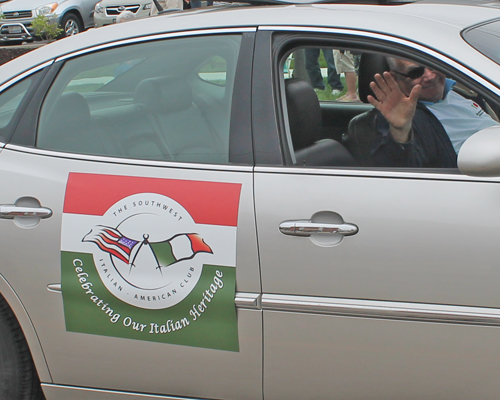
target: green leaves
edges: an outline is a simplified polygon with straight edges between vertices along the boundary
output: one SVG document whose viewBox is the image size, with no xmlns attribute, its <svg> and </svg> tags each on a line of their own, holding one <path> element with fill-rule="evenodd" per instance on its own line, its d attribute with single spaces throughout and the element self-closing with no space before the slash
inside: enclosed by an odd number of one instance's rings
<svg viewBox="0 0 500 400">
<path fill-rule="evenodd" d="M 57 23 L 48 21 L 50 20 L 44 15 L 39 15 L 32 21 L 32 27 L 36 36 L 40 36 L 41 37 L 49 42 L 54 40 L 61 34 L 63 30 L 59 28 Z"/>
</svg>

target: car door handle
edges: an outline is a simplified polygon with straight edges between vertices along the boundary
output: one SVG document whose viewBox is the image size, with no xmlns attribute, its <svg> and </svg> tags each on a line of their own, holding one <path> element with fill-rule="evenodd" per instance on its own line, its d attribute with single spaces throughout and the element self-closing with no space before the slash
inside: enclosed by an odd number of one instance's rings
<svg viewBox="0 0 500 400">
<path fill-rule="evenodd" d="M 52 210 L 48 208 L 42 207 L 27 207 L 12 205 L 0 205 L 0 218 L 5 219 L 13 219 L 17 217 L 35 217 L 39 218 L 44 219 L 48 218 L 52 216 Z"/>
<path fill-rule="evenodd" d="M 346 236 L 350 236 L 355 234 L 359 231 L 356 225 L 347 223 L 337 224 L 316 222 L 312 222 L 309 220 L 296 220 L 294 221 L 284 221 L 279 225 L 279 229 L 282 234 L 289 235 L 307 237 L 314 234 L 329 235 L 338 234 Z"/>
</svg>

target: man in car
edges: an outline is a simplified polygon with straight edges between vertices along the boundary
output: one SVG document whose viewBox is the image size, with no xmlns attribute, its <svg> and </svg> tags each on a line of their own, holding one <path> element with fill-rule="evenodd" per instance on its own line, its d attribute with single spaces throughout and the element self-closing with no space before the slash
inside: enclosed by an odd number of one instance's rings
<svg viewBox="0 0 500 400">
<path fill-rule="evenodd" d="M 375 75 L 370 87 L 375 95 L 366 97 L 375 109 L 355 118 L 349 126 L 350 136 L 360 145 L 355 154 L 362 165 L 371 166 L 404 167 L 457 168 L 457 155 L 464 141 L 475 132 L 498 123 L 480 108 L 478 104 L 461 96 L 452 90 L 455 82 L 446 78 L 443 73 L 402 59 L 387 58 L 390 71 Z"/>
</svg>

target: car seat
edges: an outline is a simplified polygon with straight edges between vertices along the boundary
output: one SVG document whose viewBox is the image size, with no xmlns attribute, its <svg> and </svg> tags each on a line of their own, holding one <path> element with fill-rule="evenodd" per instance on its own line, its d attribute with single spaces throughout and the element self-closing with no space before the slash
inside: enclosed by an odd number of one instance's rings
<svg viewBox="0 0 500 400">
<path fill-rule="evenodd" d="M 312 86 L 306 81 L 297 78 L 285 79 L 285 89 L 290 130 L 291 137 L 296 159 L 296 164 L 306 166 L 355 166 L 356 162 L 350 153 L 346 150 L 342 144 L 332 139 L 321 139 L 322 135 L 322 114 L 318 98 Z"/>
</svg>

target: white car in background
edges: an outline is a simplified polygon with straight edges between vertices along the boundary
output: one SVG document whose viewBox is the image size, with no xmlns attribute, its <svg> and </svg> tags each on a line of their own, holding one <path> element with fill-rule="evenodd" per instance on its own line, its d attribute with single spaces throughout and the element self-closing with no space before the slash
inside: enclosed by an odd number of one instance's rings
<svg viewBox="0 0 500 400">
<path fill-rule="evenodd" d="M 94 12 L 94 23 L 95 27 L 100 27 L 112 24 L 117 22 L 117 18 L 122 12 L 127 11 L 132 12 L 136 19 L 143 18 L 149 16 L 152 4 L 152 1 L 148 0 L 142 0 L 135 2 L 124 3 L 116 0 L 103 0 L 96 4 Z"/>
</svg>

